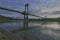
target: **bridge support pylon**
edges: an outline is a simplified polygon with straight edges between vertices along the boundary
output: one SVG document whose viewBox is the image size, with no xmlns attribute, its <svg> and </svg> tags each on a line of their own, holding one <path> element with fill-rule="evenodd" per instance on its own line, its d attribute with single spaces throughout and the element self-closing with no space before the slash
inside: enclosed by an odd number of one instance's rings
<svg viewBox="0 0 60 40">
<path fill-rule="evenodd" d="M 23 25 L 24 32 L 24 40 L 28 40 L 28 33 L 26 32 L 28 29 L 28 8 L 29 4 L 26 4 L 25 6 L 24 17 L 24 27 Z"/>
<path fill-rule="evenodd" d="M 28 8 L 29 4 L 26 4 L 25 6 L 24 17 L 24 29 L 27 30 L 28 28 Z"/>
</svg>

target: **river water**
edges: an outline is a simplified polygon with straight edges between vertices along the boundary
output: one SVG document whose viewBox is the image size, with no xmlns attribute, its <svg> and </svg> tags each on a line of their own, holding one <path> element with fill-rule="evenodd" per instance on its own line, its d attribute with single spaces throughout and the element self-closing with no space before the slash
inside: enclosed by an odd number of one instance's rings
<svg viewBox="0 0 60 40">
<path fill-rule="evenodd" d="M 60 23 L 58 22 L 50 22 L 43 24 L 40 22 L 29 22 L 29 27 L 30 29 L 26 31 L 23 30 L 19 31 L 23 26 L 23 22 L 21 21 L 16 21 L 12 22 L 0 23 L 0 28 L 2 28 L 6 30 L 10 31 L 10 32 L 14 30 L 19 30 L 14 32 L 15 33 L 12 32 L 14 34 L 17 36 L 21 37 L 25 40 L 26 37 L 28 40 L 60 40 Z"/>
</svg>

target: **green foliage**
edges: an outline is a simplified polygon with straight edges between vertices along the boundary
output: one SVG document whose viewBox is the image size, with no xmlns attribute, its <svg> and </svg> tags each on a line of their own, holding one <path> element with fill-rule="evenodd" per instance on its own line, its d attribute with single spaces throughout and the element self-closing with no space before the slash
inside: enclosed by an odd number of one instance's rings
<svg viewBox="0 0 60 40">
<path fill-rule="evenodd" d="M 29 21 L 36 21 L 34 22 L 39 21 L 43 21 L 54 22 L 60 22 L 60 18 L 45 18 L 41 19 L 29 19 Z"/>
<path fill-rule="evenodd" d="M 45 21 L 56 22 L 60 22 L 60 18 L 45 18 L 47 19 L 42 19 L 42 21 L 47 20 Z"/>
<path fill-rule="evenodd" d="M 7 22 L 11 22 L 9 21 L 15 20 L 13 18 L 2 16 L 0 14 L 0 23 Z"/>
</svg>

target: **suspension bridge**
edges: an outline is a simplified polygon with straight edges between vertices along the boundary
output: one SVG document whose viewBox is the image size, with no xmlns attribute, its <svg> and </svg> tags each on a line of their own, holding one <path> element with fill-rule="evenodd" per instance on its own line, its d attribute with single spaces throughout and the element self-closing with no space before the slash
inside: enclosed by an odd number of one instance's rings
<svg viewBox="0 0 60 40">
<path fill-rule="evenodd" d="M 40 18 L 45 18 L 43 17 L 32 14 L 28 13 L 29 7 L 28 9 L 29 4 L 26 4 L 25 6 L 25 10 L 26 11 L 22 12 L 15 10 L 10 9 L 6 8 L 0 7 L 1 10 L 5 10 L 13 12 L 16 12 L 21 14 L 24 15 L 24 27 L 28 27 L 28 15 Z"/>
<path fill-rule="evenodd" d="M 8 11 L 19 13 L 21 14 L 24 15 L 24 23 L 23 23 L 24 25 L 23 25 L 23 28 L 25 31 L 28 30 L 28 19 L 29 19 L 28 17 L 29 17 L 29 14 L 30 16 L 38 17 L 38 18 L 45 18 L 37 15 L 31 14 L 28 11 L 29 10 L 29 4 L 27 4 L 25 5 L 25 11 L 21 12 L 21 11 L 13 10 L 14 9 L 4 8 L 4 7 L 0 7 L 0 10 L 7 10 Z M 5 31 L 3 29 L 0 29 L 0 31 L 1 33 L 6 33 L 4 34 L 7 38 L 9 37 L 9 40 L 21 40 L 21 39 L 14 37 L 14 35 L 12 35 L 12 33 L 11 34 L 8 31 Z M 9 34 L 7 35 L 7 34 Z M 7 36 L 9 36 L 7 37 Z M 13 36 L 13 37 L 12 37 Z"/>
</svg>

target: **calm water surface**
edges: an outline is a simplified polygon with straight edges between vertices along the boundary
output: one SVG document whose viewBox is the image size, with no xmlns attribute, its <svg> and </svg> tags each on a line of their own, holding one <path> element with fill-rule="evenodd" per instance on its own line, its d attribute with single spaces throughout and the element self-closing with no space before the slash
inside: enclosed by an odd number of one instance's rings
<svg viewBox="0 0 60 40">
<path fill-rule="evenodd" d="M 15 35 L 21 37 L 24 39 L 24 36 L 28 38 L 28 40 L 60 40 L 60 23 L 56 22 L 49 22 L 46 24 L 41 24 L 41 21 L 40 23 L 36 22 L 38 23 L 35 22 L 31 23 L 30 21 L 29 26 L 30 29 L 29 30 L 25 31 L 21 30 L 23 31 L 18 31 L 17 33 L 17 31 L 13 34 L 17 34 Z M 9 31 L 18 30 L 22 28 L 23 26 L 23 22 L 21 21 L 14 22 L 16 21 L 12 22 L 4 23 L 0 23 L 0 28 L 2 28 Z M 30 28 L 30 27 L 31 27 L 32 28 Z M 27 34 L 27 35 L 26 36 L 26 34 Z"/>
</svg>

